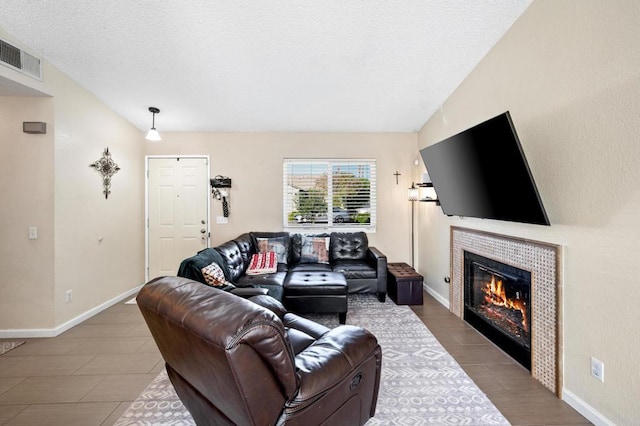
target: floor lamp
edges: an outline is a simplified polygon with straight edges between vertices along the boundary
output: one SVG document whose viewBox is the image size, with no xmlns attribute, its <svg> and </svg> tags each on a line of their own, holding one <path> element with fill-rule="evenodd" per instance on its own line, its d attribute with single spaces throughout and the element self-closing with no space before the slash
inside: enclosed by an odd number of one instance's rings
<svg viewBox="0 0 640 426">
<path fill-rule="evenodd" d="M 414 251 L 415 247 L 414 240 L 414 207 L 415 203 L 418 199 L 418 188 L 416 188 L 413 181 L 411 186 L 408 190 L 408 199 L 411 203 L 411 266 L 414 267 Z"/>
</svg>

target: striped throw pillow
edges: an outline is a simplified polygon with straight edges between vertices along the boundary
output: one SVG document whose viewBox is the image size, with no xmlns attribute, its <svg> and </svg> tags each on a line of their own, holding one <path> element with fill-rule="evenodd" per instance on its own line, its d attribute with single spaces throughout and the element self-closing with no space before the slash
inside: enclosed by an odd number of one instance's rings
<svg viewBox="0 0 640 426">
<path fill-rule="evenodd" d="M 264 274 L 273 273 L 277 272 L 277 268 L 278 258 L 276 253 L 272 251 L 267 252 L 254 254 L 251 259 L 249 266 L 246 272 L 247 275 L 257 275 Z"/>
</svg>

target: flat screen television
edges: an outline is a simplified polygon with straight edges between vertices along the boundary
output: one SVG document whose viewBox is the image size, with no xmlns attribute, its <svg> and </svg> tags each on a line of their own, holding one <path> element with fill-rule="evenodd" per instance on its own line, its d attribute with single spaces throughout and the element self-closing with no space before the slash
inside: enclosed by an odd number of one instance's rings
<svg viewBox="0 0 640 426">
<path fill-rule="evenodd" d="M 472 217 L 545 225 L 550 224 L 508 111 L 435 144 L 424 148 L 420 152 L 444 213 L 448 215 Z"/>
</svg>

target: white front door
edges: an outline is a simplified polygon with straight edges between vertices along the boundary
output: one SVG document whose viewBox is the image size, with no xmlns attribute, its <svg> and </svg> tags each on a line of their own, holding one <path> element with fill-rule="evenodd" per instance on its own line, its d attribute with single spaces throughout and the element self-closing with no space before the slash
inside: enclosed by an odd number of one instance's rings
<svg viewBox="0 0 640 426">
<path fill-rule="evenodd" d="M 208 210 L 209 206 L 209 184 L 208 157 L 174 157 L 172 158 L 148 158 L 147 193 L 147 280 L 160 276 L 175 275 L 182 260 L 195 254 L 208 246 L 209 240 Z"/>
</svg>

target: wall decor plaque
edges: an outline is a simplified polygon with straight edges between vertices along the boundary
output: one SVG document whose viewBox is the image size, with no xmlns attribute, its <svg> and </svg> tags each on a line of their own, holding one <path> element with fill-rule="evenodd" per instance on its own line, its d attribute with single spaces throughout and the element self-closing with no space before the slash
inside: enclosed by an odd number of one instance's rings
<svg viewBox="0 0 640 426">
<path fill-rule="evenodd" d="M 105 199 L 108 199 L 108 195 L 112 192 L 110 191 L 111 185 L 111 177 L 121 169 L 113 160 L 109 151 L 109 147 L 106 147 L 101 158 L 96 161 L 89 166 L 93 168 L 101 175 L 103 181 L 103 185 L 104 189 L 103 192 L 105 195 Z"/>
</svg>

